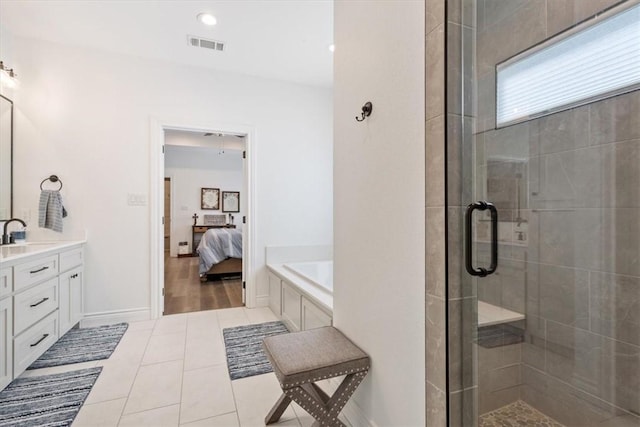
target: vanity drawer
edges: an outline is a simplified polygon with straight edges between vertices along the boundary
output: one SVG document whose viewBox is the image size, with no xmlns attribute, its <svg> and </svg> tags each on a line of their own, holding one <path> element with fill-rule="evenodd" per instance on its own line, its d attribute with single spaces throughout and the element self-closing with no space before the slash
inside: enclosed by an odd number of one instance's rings
<svg viewBox="0 0 640 427">
<path fill-rule="evenodd" d="M 29 262 L 18 265 L 14 267 L 14 277 L 15 291 L 25 288 L 31 285 L 58 275 L 58 254 L 45 257 Z"/>
<path fill-rule="evenodd" d="M 9 268 L 0 269 L 0 299 L 1 299 L 11 294 L 13 290 L 13 271 L 11 267 L 7 267 Z"/>
<path fill-rule="evenodd" d="M 58 312 L 55 311 L 30 328 L 18 337 L 14 338 L 14 373 L 21 373 L 53 344 L 58 340 Z"/>
<path fill-rule="evenodd" d="M 56 277 L 33 288 L 19 294 L 14 297 L 14 335 L 17 335 L 34 324 L 47 315 L 58 308 L 58 278 Z"/>
<path fill-rule="evenodd" d="M 81 265 L 83 262 L 83 250 L 84 249 L 80 248 L 75 249 L 60 253 L 59 266 L 59 271 L 63 272 L 74 267 Z"/>
</svg>

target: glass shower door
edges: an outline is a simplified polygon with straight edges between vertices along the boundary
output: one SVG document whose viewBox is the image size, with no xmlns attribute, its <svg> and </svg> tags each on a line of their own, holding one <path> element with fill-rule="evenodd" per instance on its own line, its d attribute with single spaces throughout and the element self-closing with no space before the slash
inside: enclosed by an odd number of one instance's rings
<svg viewBox="0 0 640 427">
<path fill-rule="evenodd" d="M 495 426 L 640 426 L 640 1 L 596 0 L 450 0 L 447 4 L 447 187 L 448 283 L 449 419 L 464 425 Z"/>
</svg>

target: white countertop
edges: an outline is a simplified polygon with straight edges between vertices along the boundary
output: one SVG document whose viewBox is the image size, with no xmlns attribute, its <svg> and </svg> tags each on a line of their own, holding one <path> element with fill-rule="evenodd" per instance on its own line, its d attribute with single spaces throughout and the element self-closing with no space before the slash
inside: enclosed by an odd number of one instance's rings
<svg viewBox="0 0 640 427">
<path fill-rule="evenodd" d="M 319 286 L 307 280 L 285 268 L 283 264 L 267 264 L 267 268 L 282 279 L 295 284 L 307 297 L 330 312 L 333 312 L 333 295 L 327 291 L 321 290 Z"/>
<path fill-rule="evenodd" d="M 15 261 L 20 261 L 25 258 L 36 256 L 44 255 L 55 252 L 78 245 L 86 243 L 86 240 L 74 240 L 71 241 L 30 242 L 15 244 L 4 245 L 0 246 L 0 264 L 4 266 L 14 265 Z"/>
<path fill-rule="evenodd" d="M 490 326 L 499 324 L 508 323 L 525 319 L 525 315 L 520 313 L 487 303 L 482 301 L 478 301 L 478 327 Z"/>
</svg>

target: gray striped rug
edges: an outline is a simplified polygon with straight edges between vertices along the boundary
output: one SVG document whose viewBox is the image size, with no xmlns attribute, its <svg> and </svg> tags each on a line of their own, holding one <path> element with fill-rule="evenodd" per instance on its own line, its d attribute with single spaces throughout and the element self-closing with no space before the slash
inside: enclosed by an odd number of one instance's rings
<svg viewBox="0 0 640 427">
<path fill-rule="evenodd" d="M 0 427 L 69 426 L 75 418 L 101 371 L 102 367 L 98 367 L 56 374 L 23 378 L 18 378 L 0 393 Z"/>
<path fill-rule="evenodd" d="M 96 360 L 106 359 L 112 354 L 128 327 L 127 323 L 116 324 L 90 328 L 77 329 L 71 329 L 30 366 L 26 369 L 36 369 L 84 362 Z"/>
<path fill-rule="evenodd" d="M 273 371 L 270 363 L 262 348 L 262 342 L 265 337 L 287 333 L 289 332 L 285 325 L 279 321 L 228 328 L 223 329 L 228 368 L 231 380 L 268 373 Z"/>
</svg>

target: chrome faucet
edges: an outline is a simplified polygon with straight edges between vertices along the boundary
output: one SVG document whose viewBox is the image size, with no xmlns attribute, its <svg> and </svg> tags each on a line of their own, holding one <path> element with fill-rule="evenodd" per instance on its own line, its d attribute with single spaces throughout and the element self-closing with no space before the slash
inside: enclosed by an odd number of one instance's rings
<svg viewBox="0 0 640 427">
<path fill-rule="evenodd" d="M 0 244 L 2 244 L 3 245 L 13 243 L 9 240 L 11 240 L 10 236 L 7 233 L 7 228 L 8 224 L 15 221 L 19 222 L 25 227 L 26 227 L 26 223 L 22 220 L 18 218 L 13 218 L 4 222 L 3 233 L 2 238 Z"/>
</svg>

